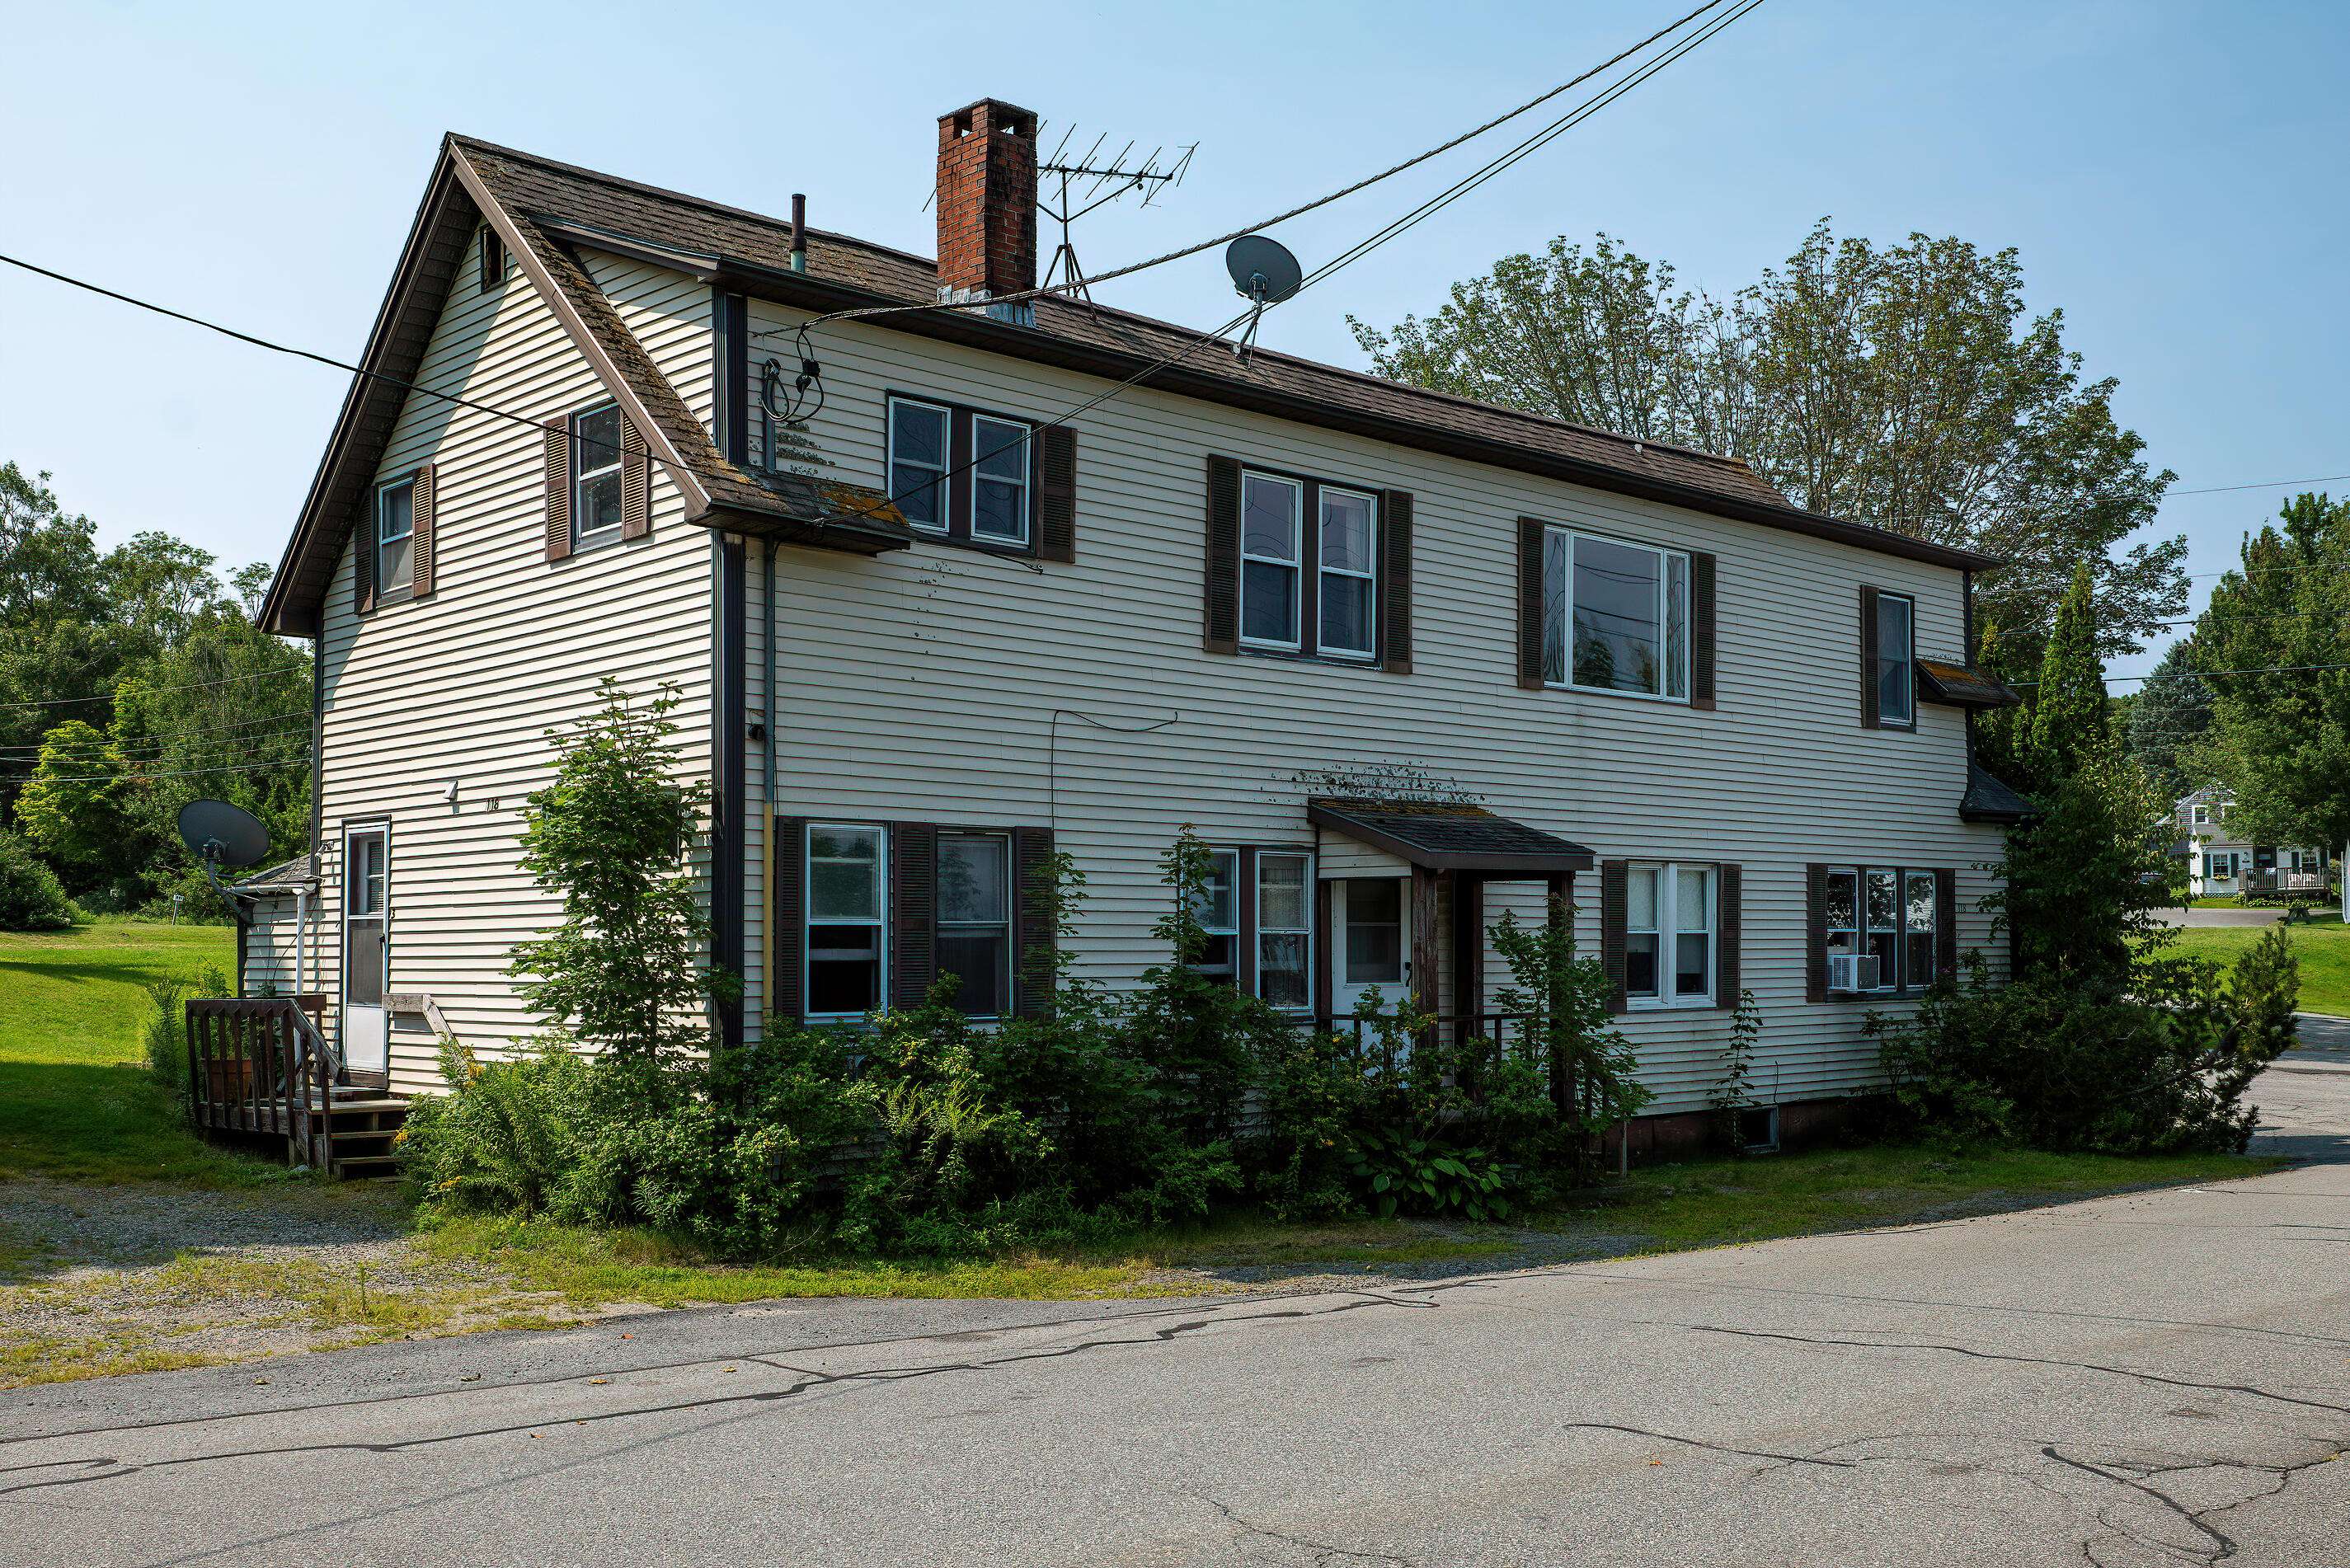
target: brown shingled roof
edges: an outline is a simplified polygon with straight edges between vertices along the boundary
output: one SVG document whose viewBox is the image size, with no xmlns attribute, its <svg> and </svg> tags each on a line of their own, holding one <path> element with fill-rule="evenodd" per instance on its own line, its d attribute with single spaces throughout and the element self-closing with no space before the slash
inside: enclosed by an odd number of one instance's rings
<svg viewBox="0 0 2350 1568">
<path fill-rule="evenodd" d="M 1151 376 L 1153 387 L 1510 467 L 1767 524 L 1963 570 L 1998 565 L 1992 557 L 1797 509 L 1741 461 L 1627 437 L 1425 389 L 1263 348 L 1243 358 L 1205 348 Z M 785 221 L 458 136 L 450 139 L 502 203 L 569 238 L 652 256 L 760 296 L 820 312 L 867 306 L 935 302 L 938 286 L 934 263 L 899 251 L 811 229 L 805 275 L 790 270 L 790 227 Z M 1048 296 L 1035 300 L 1033 326 L 997 320 L 979 311 L 928 311 L 873 318 L 868 325 L 972 344 L 993 351 L 1120 378 L 1196 342 L 1199 331 L 1118 309 Z"/>
</svg>

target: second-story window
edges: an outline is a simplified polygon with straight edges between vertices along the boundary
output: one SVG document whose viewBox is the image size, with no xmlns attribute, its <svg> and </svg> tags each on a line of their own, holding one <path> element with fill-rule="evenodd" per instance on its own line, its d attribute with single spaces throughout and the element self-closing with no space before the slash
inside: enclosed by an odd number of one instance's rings
<svg viewBox="0 0 2350 1568">
<path fill-rule="evenodd" d="M 1361 493 L 1326 486 L 1319 490 L 1319 535 L 1317 594 L 1320 650 L 1326 654 L 1368 659 L 1375 654 L 1378 510 L 1374 497 Z"/>
<path fill-rule="evenodd" d="M 1915 719 L 1913 680 L 1914 644 L 1914 600 L 1903 596 L 1879 592 L 1876 599 L 1876 644 L 1869 651 L 1876 687 L 1877 720 L 1881 725 L 1898 727 L 1911 725 Z"/>
<path fill-rule="evenodd" d="M 618 406 L 609 405 L 573 415 L 571 464 L 573 547 L 583 548 L 619 538 L 623 519 L 622 423 Z"/>
<path fill-rule="evenodd" d="M 1252 646 L 1298 649 L 1302 569 L 1301 551 L 1303 485 L 1294 481 L 1250 472 L 1243 477 L 1241 554 L 1242 639 Z"/>
<path fill-rule="evenodd" d="M 414 481 L 411 477 L 380 488 L 377 493 L 375 591 L 380 597 L 406 588 L 411 582 L 413 532 Z"/>
<path fill-rule="evenodd" d="M 889 493 L 909 522 L 920 528 L 945 533 L 949 524 L 945 476 L 950 464 L 951 411 L 945 407 L 895 398 L 889 402 Z"/>
<path fill-rule="evenodd" d="M 941 537 L 1000 550 L 1027 552 L 1034 548 L 1038 490 L 1034 464 L 1035 428 L 1029 421 L 921 398 L 893 395 L 888 399 L 886 472 L 889 495 L 914 529 Z"/>
<path fill-rule="evenodd" d="M 1690 694 L 1690 558 L 1683 552 L 1552 527 L 1544 541 L 1543 675 L 1545 684 L 1686 702 Z"/>
</svg>

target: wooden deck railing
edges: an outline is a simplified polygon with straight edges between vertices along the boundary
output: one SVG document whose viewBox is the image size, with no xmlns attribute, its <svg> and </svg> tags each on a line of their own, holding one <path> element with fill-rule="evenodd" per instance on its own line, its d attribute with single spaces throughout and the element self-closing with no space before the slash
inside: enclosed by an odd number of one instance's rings
<svg viewBox="0 0 2350 1568">
<path fill-rule="evenodd" d="M 185 1003 L 192 1106 L 200 1128 L 285 1137 L 289 1162 L 322 1167 L 330 1156 L 335 1087 L 343 1078 L 338 1058 L 326 1041 L 317 1021 L 323 997 L 195 999 Z"/>
</svg>

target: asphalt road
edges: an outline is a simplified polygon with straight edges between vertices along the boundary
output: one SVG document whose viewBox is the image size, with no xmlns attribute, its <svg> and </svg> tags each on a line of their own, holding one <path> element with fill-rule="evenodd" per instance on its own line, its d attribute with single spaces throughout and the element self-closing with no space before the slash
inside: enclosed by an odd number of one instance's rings
<svg viewBox="0 0 2350 1568">
<path fill-rule="evenodd" d="M 0 1563 L 948 1563 L 2231 1564 L 2350 1564 L 2350 1163 L 2319 1163 L 2261 1179 L 1885 1231 L 1345 1294 L 1204 1303 L 790 1303 L 668 1314 L 564 1334 L 479 1337 L 16 1392 L 0 1403 Z M 2350 1162 L 2350 1047 L 2299 1053 L 2262 1082 L 2279 1146 L 2307 1158 Z"/>
</svg>

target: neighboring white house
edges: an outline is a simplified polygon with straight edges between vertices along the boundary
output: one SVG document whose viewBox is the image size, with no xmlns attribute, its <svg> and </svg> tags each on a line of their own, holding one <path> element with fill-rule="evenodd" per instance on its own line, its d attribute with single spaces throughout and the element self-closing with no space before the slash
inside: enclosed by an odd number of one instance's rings
<svg viewBox="0 0 2350 1568">
<path fill-rule="evenodd" d="M 2172 823 L 2182 835 L 2178 851 L 2188 857 L 2190 897 L 2324 897 L 2329 887 L 2329 857 L 2322 847 L 2287 846 L 2255 843 L 2233 831 L 2228 820 L 2235 796 L 2225 786 L 2211 785 L 2194 791 L 2174 804 Z"/>
<path fill-rule="evenodd" d="M 412 1092 L 433 1085 L 432 1022 L 492 1052 L 533 1033 L 506 959 L 554 910 L 517 865 L 522 798 L 545 778 L 549 731 L 592 711 L 598 680 L 681 693 L 677 775 L 711 781 L 714 958 L 745 979 L 724 1033 L 756 1040 L 769 1019 L 854 1018 L 957 972 L 972 1012 L 1019 1012 L 1041 999 L 1018 954 L 1056 941 L 1089 977 L 1128 984 L 1154 961 L 1159 856 L 1187 823 L 1218 849 L 1211 963 L 1299 1017 L 1345 1011 L 1366 987 L 1475 1014 L 1505 981 L 1482 931 L 1504 909 L 1539 919 L 1549 888 L 1573 893 L 1579 936 L 1606 959 L 1659 1116 L 1694 1125 L 1745 991 L 1762 1011 L 1755 1084 L 1775 1104 L 1820 1106 L 1879 1081 L 1866 1014 L 1901 1009 L 1991 932 L 1980 906 L 2007 825 L 2030 808 L 1971 761 L 1970 710 L 2014 700 L 1970 667 L 1972 554 L 1796 509 L 1742 463 L 1425 392 L 1260 348 L 1245 359 L 1185 328 L 1059 296 L 1011 300 L 1035 283 L 1035 117 L 989 99 L 939 121 L 938 262 L 467 140 L 449 138 L 263 617 L 317 647 L 317 972 L 354 1077 Z M 1037 929 L 1018 890 L 1053 852 L 1074 857 L 1090 897 L 1069 929 Z"/>
</svg>

